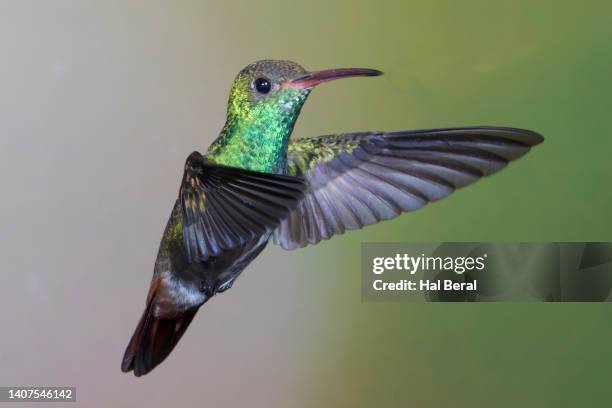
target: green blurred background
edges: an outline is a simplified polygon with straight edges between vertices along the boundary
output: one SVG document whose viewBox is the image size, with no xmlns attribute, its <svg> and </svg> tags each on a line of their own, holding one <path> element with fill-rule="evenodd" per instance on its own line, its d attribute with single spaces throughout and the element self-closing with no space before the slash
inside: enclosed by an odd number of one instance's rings
<svg viewBox="0 0 612 408">
<path fill-rule="evenodd" d="M 0 245 L 4 267 L 1 303 L 0 385 L 77 385 L 78 406 L 219 406 L 448 407 L 583 406 L 608 405 L 612 331 L 608 304 L 491 304 L 361 303 L 359 252 L 361 241 L 611 241 L 612 107 L 612 4 L 608 1 L 288 1 L 4 1 L 0 3 L 0 182 L 4 189 L 0 212 Z M 346 80 L 320 87 L 311 95 L 296 126 L 295 137 L 356 130 L 392 130 L 469 125 L 502 125 L 532 129 L 546 136 L 545 143 L 505 171 L 412 214 L 336 238 L 315 247 L 289 253 L 271 245 L 242 276 L 235 287 L 205 306 L 171 357 L 151 374 L 139 380 L 119 373 L 120 358 L 142 309 L 159 239 L 177 190 L 185 157 L 194 149 L 204 150 L 223 125 L 227 95 L 233 77 L 244 65 L 261 58 L 292 59 L 311 69 L 356 66 L 383 69 L 383 78 Z"/>
</svg>

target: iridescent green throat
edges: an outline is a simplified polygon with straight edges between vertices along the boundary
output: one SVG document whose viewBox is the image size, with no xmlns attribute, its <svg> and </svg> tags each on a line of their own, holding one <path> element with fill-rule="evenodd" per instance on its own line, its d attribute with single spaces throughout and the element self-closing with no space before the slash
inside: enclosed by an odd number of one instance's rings
<svg viewBox="0 0 612 408">
<path fill-rule="evenodd" d="M 286 172 L 287 156 L 287 149 L 293 128 L 309 90 L 294 88 L 285 88 L 257 100 L 249 90 L 248 84 L 242 84 L 237 80 L 232 89 L 228 106 L 227 121 L 220 135 L 210 147 L 207 154 L 208 159 L 219 164 L 256 171 L 281 174 Z"/>
</svg>

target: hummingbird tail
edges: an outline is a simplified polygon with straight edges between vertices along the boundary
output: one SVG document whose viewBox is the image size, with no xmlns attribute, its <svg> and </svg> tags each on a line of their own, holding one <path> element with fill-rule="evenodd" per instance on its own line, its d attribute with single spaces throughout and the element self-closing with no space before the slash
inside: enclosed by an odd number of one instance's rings
<svg viewBox="0 0 612 408">
<path fill-rule="evenodd" d="M 153 302 L 152 298 L 148 303 L 141 319 L 126 349 L 123 359 L 121 368 L 123 372 L 128 372 L 133 370 L 135 376 L 145 375 L 163 361 L 170 353 L 178 342 L 189 325 L 197 312 L 198 308 L 190 309 L 173 318 L 159 318 L 154 316 L 153 311 Z"/>
</svg>

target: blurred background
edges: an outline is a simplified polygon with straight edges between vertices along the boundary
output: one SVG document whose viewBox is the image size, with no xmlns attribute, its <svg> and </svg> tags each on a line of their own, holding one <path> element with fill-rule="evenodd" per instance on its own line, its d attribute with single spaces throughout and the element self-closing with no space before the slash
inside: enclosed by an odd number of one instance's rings
<svg viewBox="0 0 612 408">
<path fill-rule="evenodd" d="M 608 401 L 612 330 L 609 304 L 500 304 L 365 303 L 360 300 L 360 242 L 445 241 L 612 241 L 611 137 L 612 5 L 609 1 L 318 1 L 171 1 L 0 0 L 0 274 L 0 385 L 76 385 L 78 406 L 353 407 L 591 406 Z M 295 137 L 359 130 L 390 130 L 487 124 L 529 128 L 544 134 L 547 142 L 505 171 L 412 214 L 299 251 L 287 252 L 270 245 L 229 291 L 205 305 L 170 358 L 150 374 L 138 379 L 120 372 L 121 356 L 143 309 L 159 241 L 177 192 L 185 158 L 193 149 L 204 151 L 223 125 L 228 91 L 234 76 L 244 65 L 262 58 L 293 59 L 309 69 L 360 66 L 383 69 L 385 77 L 341 81 L 315 89 L 296 126 Z"/>
</svg>

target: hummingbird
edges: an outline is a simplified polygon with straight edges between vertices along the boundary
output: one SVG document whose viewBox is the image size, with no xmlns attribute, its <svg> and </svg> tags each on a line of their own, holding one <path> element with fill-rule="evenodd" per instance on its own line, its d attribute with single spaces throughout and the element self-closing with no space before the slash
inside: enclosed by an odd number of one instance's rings
<svg viewBox="0 0 612 408">
<path fill-rule="evenodd" d="M 544 140 L 540 134 L 524 129 L 484 126 L 386 132 L 370 131 L 326 135 L 291 140 L 291 136 L 302 106 L 313 89 L 320 84 L 343 78 L 383 75 L 380 70 L 359 68 L 349 68 L 308 71 L 293 61 L 262 60 L 244 67 L 236 76 L 230 91 L 225 125 L 205 154 L 194 152 L 187 158 L 179 191 L 161 240 L 143 314 L 127 347 L 122 362 L 121 370 L 139 376 L 146 374 L 162 362 L 173 350 L 201 306 L 214 296 L 231 288 L 240 274 L 271 240 L 285 249 L 294 249 L 316 244 L 331 237 L 413 211 L 447 196 L 457 189 L 498 171 Z"/>
</svg>

